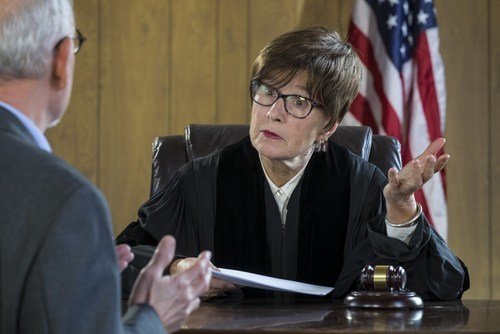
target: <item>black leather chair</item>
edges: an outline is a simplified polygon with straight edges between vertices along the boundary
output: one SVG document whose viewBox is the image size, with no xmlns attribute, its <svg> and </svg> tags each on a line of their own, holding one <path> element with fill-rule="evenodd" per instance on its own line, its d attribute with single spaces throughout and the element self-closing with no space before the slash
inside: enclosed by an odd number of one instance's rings
<svg viewBox="0 0 500 334">
<path fill-rule="evenodd" d="M 247 135 L 249 130 L 249 125 L 207 125 L 193 124 L 186 127 L 183 135 L 178 135 L 158 137 L 153 142 L 152 176 L 151 181 L 151 196 L 166 185 L 173 175 L 182 165 L 195 159 L 206 155 L 238 141 Z M 370 127 L 358 126 L 340 126 L 330 139 L 344 147 L 380 168 L 385 175 L 390 167 L 401 168 L 400 144 L 396 138 L 382 135 L 373 135 Z"/>
</svg>

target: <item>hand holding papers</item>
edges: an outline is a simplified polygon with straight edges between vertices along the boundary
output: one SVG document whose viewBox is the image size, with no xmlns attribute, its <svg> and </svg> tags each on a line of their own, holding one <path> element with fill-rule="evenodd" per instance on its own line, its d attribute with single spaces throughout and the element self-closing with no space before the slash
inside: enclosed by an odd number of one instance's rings
<svg viewBox="0 0 500 334">
<path fill-rule="evenodd" d="M 290 280 L 282 279 L 235 270 L 219 268 L 219 271 L 214 270 L 212 273 L 213 277 L 222 280 L 232 283 L 236 285 L 270 290 L 299 293 L 321 296 L 328 295 L 334 288 L 298 282 Z"/>
</svg>

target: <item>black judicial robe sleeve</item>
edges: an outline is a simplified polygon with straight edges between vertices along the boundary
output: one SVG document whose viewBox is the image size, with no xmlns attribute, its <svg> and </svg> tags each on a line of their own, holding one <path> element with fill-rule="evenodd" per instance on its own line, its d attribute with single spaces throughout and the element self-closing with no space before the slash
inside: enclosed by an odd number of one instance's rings
<svg viewBox="0 0 500 334">
<path fill-rule="evenodd" d="M 454 300 L 460 298 L 470 285 L 468 271 L 463 262 L 453 254 L 444 241 L 428 222 L 424 214 L 420 218 L 416 229 L 408 245 L 398 239 L 387 237 L 385 218 L 386 209 L 382 190 L 386 183 L 386 177 L 376 168 L 372 171 L 362 166 L 364 162 L 355 157 L 351 173 L 351 189 L 360 189 L 365 185 L 366 191 L 351 191 L 350 229 L 351 233 L 346 239 L 343 269 L 335 286 L 334 297 L 342 297 L 354 289 L 360 288 L 359 281 L 360 272 L 365 265 L 399 265 L 406 269 L 408 277 L 407 288 L 416 292 L 425 300 Z"/>
</svg>

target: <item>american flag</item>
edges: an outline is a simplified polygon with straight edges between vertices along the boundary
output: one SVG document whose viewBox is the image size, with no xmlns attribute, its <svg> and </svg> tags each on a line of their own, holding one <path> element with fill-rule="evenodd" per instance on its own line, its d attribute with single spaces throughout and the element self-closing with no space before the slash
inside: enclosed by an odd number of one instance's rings
<svg viewBox="0 0 500 334">
<path fill-rule="evenodd" d="M 344 124 L 362 124 L 370 126 L 375 133 L 391 135 L 399 139 L 402 145 L 402 156 L 404 164 L 422 153 L 429 143 L 443 135 L 445 122 L 446 93 L 443 61 L 439 53 L 439 41 L 435 7 L 432 0 L 356 0 L 349 28 L 349 40 L 358 51 L 363 64 L 363 79 L 359 93 L 344 120 Z M 447 238 L 447 214 L 445 190 L 446 186 L 444 172 L 437 175 L 424 185 L 423 190 L 416 193 L 416 199 L 422 206 L 427 217 L 443 238 Z"/>
</svg>

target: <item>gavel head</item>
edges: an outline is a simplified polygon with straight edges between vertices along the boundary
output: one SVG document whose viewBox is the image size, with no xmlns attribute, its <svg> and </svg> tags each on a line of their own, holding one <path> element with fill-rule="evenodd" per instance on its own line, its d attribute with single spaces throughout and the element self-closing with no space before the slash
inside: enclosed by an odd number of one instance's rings
<svg viewBox="0 0 500 334">
<path fill-rule="evenodd" d="M 404 290 L 407 280 L 406 272 L 401 266 L 383 265 L 377 265 L 375 266 L 367 265 L 361 271 L 360 281 L 364 290 L 388 290 L 392 292 L 396 292 Z"/>
</svg>

